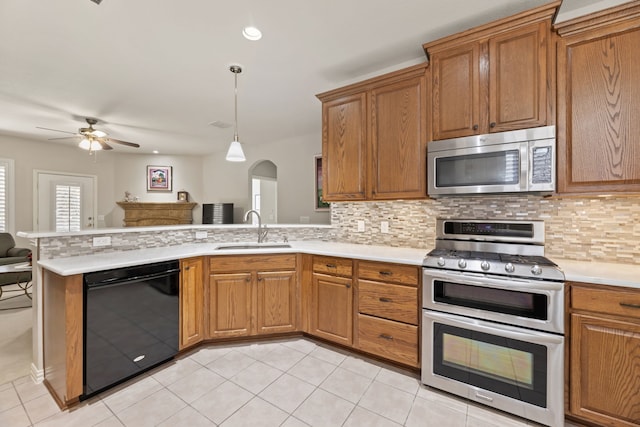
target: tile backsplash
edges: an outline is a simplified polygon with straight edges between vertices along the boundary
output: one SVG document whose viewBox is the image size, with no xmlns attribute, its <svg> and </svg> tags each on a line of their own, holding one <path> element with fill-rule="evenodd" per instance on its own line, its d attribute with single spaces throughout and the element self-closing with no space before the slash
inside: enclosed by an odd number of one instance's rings
<svg viewBox="0 0 640 427">
<path fill-rule="evenodd" d="M 486 196 L 449 197 L 414 201 L 362 202 L 346 202 L 332 203 L 331 217 L 335 235 L 334 239 L 343 242 L 423 248 L 433 248 L 435 236 L 435 219 L 440 218 L 497 219 L 521 220 L 528 219 L 544 220 L 545 224 L 545 252 L 547 257 L 622 263 L 640 264 L 640 197 L 626 196 L 586 197 L 553 197 L 545 198 L 533 195 L 498 195 Z M 381 233 L 379 224 L 383 221 L 389 221 L 389 233 Z M 365 221 L 365 232 L 357 232 L 357 221 Z"/>
</svg>

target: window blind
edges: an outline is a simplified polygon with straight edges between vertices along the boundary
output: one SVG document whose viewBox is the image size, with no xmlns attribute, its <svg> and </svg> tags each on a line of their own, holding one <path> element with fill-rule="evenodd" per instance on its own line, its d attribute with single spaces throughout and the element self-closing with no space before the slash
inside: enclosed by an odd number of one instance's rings
<svg viewBox="0 0 640 427">
<path fill-rule="evenodd" d="M 68 185 L 56 184 L 55 191 L 55 228 L 57 232 L 80 231 L 81 219 L 81 187 L 76 185 Z"/>
</svg>

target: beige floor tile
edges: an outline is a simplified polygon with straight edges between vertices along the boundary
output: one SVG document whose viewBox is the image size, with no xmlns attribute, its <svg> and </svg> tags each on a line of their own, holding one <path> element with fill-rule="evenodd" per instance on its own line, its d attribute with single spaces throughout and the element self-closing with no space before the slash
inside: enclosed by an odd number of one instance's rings
<svg viewBox="0 0 640 427">
<path fill-rule="evenodd" d="M 386 418 L 358 406 L 356 406 L 342 427 L 364 427 L 362 426 L 371 427 L 401 427 L 401 424 L 396 423 Z"/>
<path fill-rule="evenodd" d="M 314 350 L 318 346 L 313 342 L 303 338 L 294 339 L 281 343 L 285 346 L 301 352 L 307 354 Z"/>
<path fill-rule="evenodd" d="M 248 344 L 234 348 L 234 350 L 242 353 L 256 360 L 260 360 L 273 350 L 281 346 L 281 344 L 277 342 L 263 342 L 257 343 Z"/>
<path fill-rule="evenodd" d="M 94 426 L 95 427 L 122 427 L 124 426 L 116 416 L 112 416 L 99 423 Z"/>
<path fill-rule="evenodd" d="M 0 310 L 0 343 L 0 367 L 0 385 L 29 375 L 31 366 L 32 356 L 32 326 L 33 320 L 32 307 L 18 309 Z M 26 296 L 22 296 L 2 303 L 5 308 L 31 304 L 31 300 L 28 300 Z M 9 287 L 4 286 L 5 290 Z"/>
<path fill-rule="evenodd" d="M 277 369 L 284 371 L 288 370 L 305 357 L 306 354 L 282 345 L 280 345 L 260 359 L 263 362 Z"/>
<path fill-rule="evenodd" d="M 12 383 L 8 383 L 4 385 L 2 390 L 0 390 L 0 412 L 1 412 L 19 405 L 21 405 L 21 400 L 20 402 L 19 396 Z"/>
<path fill-rule="evenodd" d="M 316 388 L 308 383 L 288 374 L 284 374 L 275 381 L 260 393 L 259 396 L 268 402 L 290 413 L 292 413 Z"/>
<path fill-rule="evenodd" d="M 156 379 L 150 376 L 142 376 L 120 385 L 115 388 L 100 395 L 105 404 L 115 413 L 118 413 L 130 406 L 161 390 L 163 387 Z"/>
<path fill-rule="evenodd" d="M 292 415 L 313 427 L 318 427 L 341 426 L 354 408 L 354 404 L 333 394 L 321 389 L 316 389 L 296 410 Z"/>
<path fill-rule="evenodd" d="M 0 393 L 9 389 L 13 389 L 14 387 L 12 382 L 7 382 L 3 384 L 0 384 Z"/>
<path fill-rule="evenodd" d="M 390 419 L 398 423 L 403 424 L 407 418 L 415 397 L 414 395 L 400 390 L 382 383 L 375 381 L 368 389 L 360 401 L 359 406 Z"/>
<path fill-rule="evenodd" d="M 191 403 L 203 395 L 212 390 L 221 384 L 226 381 L 223 377 L 204 367 L 202 367 L 186 375 L 182 378 L 167 386 L 167 388 L 187 403 Z"/>
<path fill-rule="evenodd" d="M 375 364 L 370 360 L 363 357 L 355 356 L 349 356 L 346 357 L 344 361 L 340 365 L 340 367 L 355 373 L 362 376 L 372 379 L 376 377 L 380 371 L 381 367 Z"/>
<path fill-rule="evenodd" d="M 337 365 L 341 364 L 345 360 L 347 356 L 346 354 L 332 349 L 329 349 L 323 346 L 318 346 L 308 354 L 311 356 L 330 363 Z"/>
<path fill-rule="evenodd" d="M 318 386 L 337 368 L 337 366 L 328 362 L 310 356 L 307 356 L 286 372 L 313 385 Z"/>
<path fill-rule="evenodd" d="M 434 402 L 416 397 L 406 422 L 404 425 L 407 427 L 424 427 L 425 425 L 441 427 L 460 427 L 465 426 L 466 420 L 466 413 L 456 410 L 444 405 L 439 405 Z M 428 424 L 425 423 L 428 419 Z"/>
<path fill-rule="evenodd" d="M 213 346 L 211 347 L 205 347 L 200 349 L 196 352 L 188 356 L 191 359 L 199 363 L 204 366 L 223 356 L 233 350 L 229 347 Z"/>
<path fill-rule="evenodd" d="M 135 427 L 154 426 L 164 421 L 186 406 L 186 403 L 166 389 L 162 389 L 157 392 L 136 403 L 135 403 L 116 415 L 126 427 Z"/>
<path fill-rule="evenodd" d="M 372 378 L 368 378 L 339 367 L 335 369 L 319 387 L 353 403 L 358 403 L 372 382 Z"/>
<path fill-rule="evenodd" d="M 240 386 L 255 394 L 259 393 L 272 383 L 284 373 L 282 371 L 258 361 L 257 361 L 230 379 L 231 381 Z"/>
<path fill-rule="evenodd" d="M 23 379 L 18 381 L 14 381 L 14 385 L 19 395 L 22 402 L 27 402 L 40 396 L 45 395 L 49 393 L 47 389 L 43 383 L 34 383 L 30 377 L 24 377 Z"/>
<path fill-rule="evenodd" d="M 199 412 L 217 424 L 222 422 L 250 400 L 254 395 L 230 381 L 227 381 L 195 401 L 191 405 Z"/>
<path fill-rule="evenodd" d="M 35 427 L 82 427 L 93 426 L 113 416 L 113 414 L 102 401 L 94 400 L 80 404 L 71 410 L 60 412 L 53 416 L 46 419 L 39 423 L 34 424 Z"/>
<path fill-rule="evenodd" d="M 15 427 L 26 427 L 31 425 L 31 422 L 22 405 L 18 405 L 4 411 L 0 412 L 0 426 Z"/>
<path fill-rule="evenodd" d="M 226 420 L 219 426 L 224 427 L 276 427 L 281 425 L 287 418 L 289 414 L 263 400 L 258 397 L 255 397 Z"/>
<path fill-rule="evenodd" d="M 434 404 L 447 406 L 457 411 L 467 413 L 468 403 L 467 400 L 452 394 L 441 391 L 421 384 L 416 397 L 430 401 Z"/>
<path fill-rule="evenodd" d="M 189 405 L 187 406 L 163 422 L 157 425 L 160 427 L 214 427 L 217 425 Z"/>
<path fill-rule="evenodd" d="M 376 377 L 375 380 L 415 395 L 417 393 L 420 386 L 420 380 L 417 375 L 397 369 L 389 368 L 382 368 Z"/>
<path fill-rule="evenodd" d="M 252 358 L 238 351 L 234 350 L 206 365 L 207 368 L 210 369 L 223 377 L 229 379 L 248 367 L 256 361 Z"/>
<path fill-rule="evenodd" d="M 308 427 L 309 425 L 298 419 L 292 416 L 291 416 L 287 418 L 287 420 L 279 427 Z"/>
<path fill-rule="evenodd" d="M 52 416 L 61 412 L 60 409 L 52 397 L 48 394 L 46 394 L 26 402 L 23 405 L 32 423 L 37 423 Z"/>
<path fill-rule="evenodd" d="M 173 383 L 187 375 L 201 368 L 201 365 L 188 357 L 187 358 L 183 358 L 167 365 L 166 364 L 158 371 L 153 370 L 152 377 L 154 378 L 163 385 L 167 386 Z"/>
</svg>

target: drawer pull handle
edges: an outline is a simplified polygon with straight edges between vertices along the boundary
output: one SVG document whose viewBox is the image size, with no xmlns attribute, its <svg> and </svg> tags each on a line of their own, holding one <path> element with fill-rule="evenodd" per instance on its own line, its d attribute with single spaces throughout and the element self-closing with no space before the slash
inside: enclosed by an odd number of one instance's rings
<svg viewBox="0 0 640 427">
<path fill-rule="evenodd" d="M 326 264 L 326 267 L 329 268 L 335 268 L 338 267 L 334 264 Z"/>
<path fill-rule="evenodd" d="M 349 283 L 345 284 L 345 285 L 347 289 L 351 288 L 351 284 Z"/>
<path fill-rule="evenodd" d="M 380 334 L 379 337 L 380 338 L 390 341 L 394 340 L 393 339 L 393 337 L 389 335 L 385 334 Z"/>
<path fill-rule="evenodd" d="M 393 302 L 393 300 L 389 298 L 381 297 L 379 299 L 380 302 L 389 303 Z"/>
<path fill-rule="evenodd" d="M 379 274 L 385 276 L 391 276 L 393 273 L 390 271 L 380 271 Z"/>
<path fill-rule="evenodd" d="M 629 308 L 640 309 L 640 304 L 634 303 L 630 303 L 620 302 L 619 305 L 623 307 Z"/>
</svg>

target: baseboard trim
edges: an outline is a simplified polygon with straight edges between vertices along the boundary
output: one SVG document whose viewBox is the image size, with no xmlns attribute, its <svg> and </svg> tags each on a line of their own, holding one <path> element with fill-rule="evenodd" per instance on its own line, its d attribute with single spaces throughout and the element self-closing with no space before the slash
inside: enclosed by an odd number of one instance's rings
<svg viewBox="0 0 640 427">
<path fill-rule="evenodd" d="M 36 364 L 31 363 L 31 371 L 30 375 L 33 382 L 38 383 L 42 383 L 44 379 L 44 370 L 39 369 L 34 365 Z"/>
</svg>

